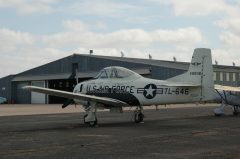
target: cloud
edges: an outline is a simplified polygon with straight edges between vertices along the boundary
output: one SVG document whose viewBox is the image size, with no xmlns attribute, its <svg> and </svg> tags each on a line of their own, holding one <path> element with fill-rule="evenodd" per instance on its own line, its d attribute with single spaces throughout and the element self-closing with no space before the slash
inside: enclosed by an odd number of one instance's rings
<svg viewBox="0 0 240 159">
<path fill-rule="evenodd" d="M 182 1 L 176 0 L 146 0 L 146 1 L 155 3 L 161 5 L 166 5 L 171 6 L 176 17 L 192 18 L 192 17 L 196 18 L 200 17 L 207 16 L 213 20 L 212 24 L 220 30 L 216 33 L 219 33 L 218 37 L 220 41 L 216 49 L 213 49 L 213 58 L 217 60 L 222 64 L 232 64 L 233 60 L 235 60 L 236 65 L 240 65 L 239 57 L 240 43 L 240 4 L 240 0 L 234 0 L 230 1 L 226 0 L 213 0 L 206 2 L 201 1 L 197 0 L 180 0 Z M 209 46 L 213 48 L 215 46 Z M 183 49 L 185 48 L 187 47 L 183 47 Z M 210 37 L 213 38 L 215 37 Z"/>
<path fill-rule="evenodd" d="M 83 0 L 83 1 L 75 3 L 63 8 L 63 10 L 74 14 L 81 15 L 79 14 L 88 15 L 107 16 L 118 16 L 122 14 L 125 14 L 126 11 L 136 10 L 137 8 L 138 7 L 125 3 L 121 3 L 109 0 L 90 0 L 92 1 L 87 0 Z"/>
<path fill-rule="evenodd" d="M 35 40 L 35 39 L 31 34 L 24 32 L 15 31 L 8 29 L 4 28 L 0 28 L 0 41 L 1 45 L 0 50 L 1 52 L 5 52 L 17 50 L 20 47 L 25 47 L 34 44 Z"/>
<path fill-rule="evenodd" d="M 56 48 L 67 47 L 74 48 L 72 52 L 81 53 L 89 53 L 90 48 L 94 50 L 94 54 L 101 55 L 116 56 L 120 56 L 120 52 L 123 51 L 126 57 L 148 58 L 148 54 L 150 54 L 156 59 L 172 60 L 173 55 L 177 57 L 179 61 L 189 61 L 191 55 L 194 48 L 198 45 L 204 42 L 204 39 L 201 32 L 198 28 L 192 27 L 181 28 L 175 29 L 159 29 L 147 31 L 142 29 L 125 29 L 113 31 L 112 32 L 100 33 L 92 31 L 90 26 L 81 21 L 75 20 L 68 20 L 63 23 L 67 30 L 66 32 L 59 33 L 51 35 L 45 36 L 43 38 L 44 43 L 49 47 Z M 167 49 L 162 49 L 169 46 L 171 47 Z M 80 29 L 76 29 L 78 25 Z"/>
<path fill-rule="evenodd" d="M 193 0 L 189 1 L 187 0 L 179 1 L 173 0 L 169 3 L 172 3 L 174 7 L 175 14 L 179 16 L 181 15 L 188 16 L 200 16 L 207 15 L 211 13 L 218 12 L 218 11 L 223 9 L 224 6 L 220 4 L 223 2 L 219 1 L 221 3 L 216 3 L 215 1 L 211 1 L 207 3 L 200 1 Z"/>
<path fill-rule="evenodd" d="M 232 65 L 233 61 L 237 66 L 240 66 L 239 52 L 239 50 L 235 48 L 228 48 L 224 49 L 213 49 L 212 51 L 213 61 L 218 61 L 218 64 L 221 65 Z"/>
<path fill-rule="evenodd" d="M 240 42 L 240 35 L 237 35 L 231 32 L 227 31 L 225 33 L 224 31 L 221 35 L 220 33 L 220 41 L 221 39 L 223 43 L 228 47 L 235 47 L 240 48 L 239 46 Z"/>
<path fill-rule="evenodd" d="M 170 45 L 180 52 L 189 50 L 185 48 L 191 48 L 198 43 L 202 43 L 203 39 L 200 29 L 192 27 L 182 28 L 170 30 L 166 29 L 159 29 L 150 31 L 146 31 L 142 29 L 125 29 L 102 33 L 92 31 L 91 25 L 87 24 L 82 21 L 76 20 L 65 20 L 62 24 L 66 29 L 66 31 L 50 35 L 35 35 L 30 33 L 11 30 L 4 28 L 0 28 L 0 40 L 3 45 L 0 49 L 1 52 L 7 54 L 2 54 L 0 63 L 0 67 L 5 67 L 4 65 L 5 61 L 14 61 L 15 65 L 1 73 L 4 75 L 17 73 L 30 68 L 38 66 L 41 64 L 49 62 L 71 54 L 75 52 L 88 53 L 89 49 L 93 49 L 95 53 L 104 55 L 115 56 L 120 56 L 120 52 L 124 51 L 126 56 L 144 58 L 150 53 L 151 53 L 153 57 L 161 57 L 168 54 L 161 52 L 160 46 Z"/>
<path fill-rule="evenodd" d="M 60 57 L 66 56 L 70 53 L 58 49 L 52 48 L 45 46 L 40 46 L 37 44 L 41 43 L 41 39 L 37 36 L 27 32 L 22 32 L 9 29 L 5 28 L 0 28 L 0 41 L 1 45 L 0 50 L 1 54 L 0 63 L 1 72 L 0 70 L 0 77 L 10 74 L 15 74 L 21 72 L 30 68 L 35 67 L 50 61 L 58 59 Z"/>
<path fill-rule="evenodd" d="M 235 60 L 234 62 L 238 65 L 240 65 L 239 57 L 240 43 L 240 18 L 240 5 L 239 1 L 233 1 L 235 3 L 231 4 L 232 6 L 232 10 L 226 11 L 228 13 L 227 16 L 223 17 L 219 20 L 217 20 L 214 22 L 215 26 L 219 27 L 221 30 L 219 34 L 219 38 L 222 43 L 222 47 L 218 49 L 217 50 L 217 51 L 220 56 L 220 57 L 224 57 L 225 63 L 229 63 L 228 64 L 232 63 L 231 61 Z M 224 54 L 225 52 L 225 56 Z"/>
<path fill-rule="evenodd" d="M 220 27 L 226 30 L 231 30 L 233 32 L 237 34 L 240 34 L 240 26 L 239 28 L 240 24 L 240 14 L 238 17 L 230 18 L 216 21 L 215 24 Z"/>
<path fill-rule="evenodd" d="M 150 2 L 154 2 L 163 5 L 171 5 L 175 14 L 175 15 L 180 16 L 194 17 L 195 16 L 206 16 L 212 14 L 216 14 L 223 13 L 229 15 L 235 15 L 240 12 L 236 6 L 226 2 L 227 1 L 221 0 L 212 0 L 207 2 L 196 0 L 190 0 L 192 1 L 186 0 L 180 0 L 182 1 L 176 0 L 160 0 L 162 1 L 156 0 L 147 0 Z"/>
<path fill-rule="evenodd" d="M 81 22 L 83 21 L 77 20 L 65 20 L 67 21 L 63 21 L 63 26 L 67 29 L 71 31 L 78 32 L 84 31 L 88 30 L 89 26 L 90 25 L 86 25 L 88 24 Z"/>
<path fill-rule="evenodd" d="M 240 17 L 236 18 L 232 18 L 220 20 L 214 23 L 219 27 L 223 29 L 222 30 L 219 36 L 220 40 L 222 41 L 226 48 L 227 47 L 235 47 L 239 49 L 240 49 L 240 45 L 239 47 L 240 41 L 240 21 L 239 19 Z"/>
<path fill-rule="evenodd" d="M 0 78 L 6 76 L 10 74 L 17 74 L 35 67 L 45 64 L 58 59 L 72 54 L 72 52 L 69 52 L 52 48 L 44 48 L 36 47 L 35 45 L 31 45 L 27 47 L 18 47 L 18 49 L 9 51 L 2 54 L 1 53 L 0 64 L 1 71 L 0 74 Z"/>
<path fill-rule="evenodd" d="M 0 0 L 0 8 L 10 8 L 15 9 L 17 13 L 22 14 L 38 13 L 43 14 L 51 13 L 55 10 L 53 6 L 51 5 L 55 4 L 61 0 L 6 0 Z"/>
<path fill-rule="evenodd" d="M 149 46 L 154 44 L 163 43 L 167 43 L 175 45 L 176 44 L 188 44 L 190 45 L 202 42 L 203 38 L 201 32 L 198 28 L 192 27 L 181 28 L 173 30 L 163 29 L 159 29 L 151 31 L 146 31 L 142 29 L 124 29 L 106 33 L 99 33 L 89 30 L 89 27 L 85 27 L 88 25 L 80 21 L 74 20 L 72 21 L 65 21 L 63 26 L 67 27 L 68 31 L 51 35 L 46 36 L 42 37 L 45 44 L 53 47 L 74 46 L 103 48 L 112 47 L 118 48 L 141 47 Z"/>
</svg>

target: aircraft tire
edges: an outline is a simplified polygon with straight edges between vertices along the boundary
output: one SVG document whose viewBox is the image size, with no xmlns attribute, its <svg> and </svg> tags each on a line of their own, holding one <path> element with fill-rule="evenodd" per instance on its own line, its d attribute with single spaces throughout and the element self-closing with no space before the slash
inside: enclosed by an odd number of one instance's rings
<svg viewBox="0 0 240 159">
<path fill-rule="evenodd" d="M 234 106 L 233 115 L 237 116 L 239 113 L 238 107 L 236 106 Z"/>
<path fill-rule="evenodd" d="M 98 123 L 97 119 L 94 121 L 88 122 L 88 125 L 91 127 L 95 127 Z"/>
<path fill-rule="evenodd" d="M 85 114 L 83 118 L 84 124 L 87 124 L 91 127 L 93 127 L 97 125 L 98 123 L 97 117 L 96 119 L 95 117 L 95 121 L 87 122 L 86 123 L 85 118 L 89 115 Z"/>
<path fill-rule="evenodd" d="M 136 113 L 135 116 L 134 120 L 135 118 L 134 122 L 135 120 L 135 123 L 139 123 L 143 121 L 144 117 L 144 114 L 142 113 Z"/>
<path fill-rule="evenodd" d="M 215 113 L 213 114 L 217 117 L 223 116 L 223 114 L 219 114 Z"/>
<path fill-rule="evenodd" d="M 237 116 L 239 113 L 240 112 L 234 111 L 233 110 L 233 115 Z"/>
</svg>

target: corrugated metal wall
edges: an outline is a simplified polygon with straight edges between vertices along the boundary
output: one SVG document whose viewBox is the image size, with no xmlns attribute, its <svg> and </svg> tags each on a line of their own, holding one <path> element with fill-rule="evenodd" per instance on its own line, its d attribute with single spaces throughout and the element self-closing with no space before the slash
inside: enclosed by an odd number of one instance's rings
<svg viewBox="0 0 240 159">
<path fill-rule="evenodd" d="M 12 100 L 12 85 L 11 81 L 14 76 L 10 75 L 8 76 L 7 76 L 3 78 L 0 79 L 0 97 L 3 97 L 7 99 L 8 100 Z"/>
<path fill-rule="evenodd" d="M 31 83 L 29 82 L 16 82 L 15 85 L 14 99 L 16 103 L 21 104 L 30 104 L 31 102 L 31 92 L 26 90 L 23 90 L 22 87 L 25 86 L 29 85 Z"/>
</svg>

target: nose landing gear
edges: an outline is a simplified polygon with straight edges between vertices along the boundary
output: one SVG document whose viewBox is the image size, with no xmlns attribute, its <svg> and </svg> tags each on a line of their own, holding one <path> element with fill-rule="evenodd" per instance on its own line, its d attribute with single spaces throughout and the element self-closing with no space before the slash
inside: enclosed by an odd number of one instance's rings
<svg viewBox="0 0 240 159">
<path fill-rule="evenodd" d="M 137 106 L 137 108 L 134 112 L 134 122 L 137 123 L 142 123 L 144 118 L 144 114 L 141 112 L 143 112 L 143 108 L 141 106 L 139 110 Z"/>
</svg>

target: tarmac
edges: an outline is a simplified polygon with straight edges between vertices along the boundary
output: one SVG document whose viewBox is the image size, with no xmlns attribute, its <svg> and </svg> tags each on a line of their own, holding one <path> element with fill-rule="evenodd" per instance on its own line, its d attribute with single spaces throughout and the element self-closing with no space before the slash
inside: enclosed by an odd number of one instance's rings
<svg viewBox="0 0 240 159">
<path fill-rule="evenodd" d="M 122 114 L 110 113 L 106 111 L 102 111 L 98 112 L 98 118 L 99 126 L 93 128 L 83 124 L 83 117 L 84 113 L 80 110 L 76 111 L 78 107 L 71 106 L 64 112 L 54 110 L 61 109 L 59 105 L 51 106 L 47 105 L 43 106 L 29 105 L 17 105 L 13 106 L 9 105 L 0 105 L 0 159 L 31 159 L 29 158 L 59 159 L 79 158 L 84 159 L 129 159 L 157 159 L 161 158 L 166 159 L 236 159 L 240 158 L 240 116 L 233 116 L 230 106 L 226 110 L 226 115 L 219 117 L 213 116 L 213 110 L 217 105 L 193 105 L 184 105 L 160 106 L 159 110 L 151 109 L 144 110 L 145 116 L 144 123 L 136 124 L 133 121 L 133 111 L 127 110 Z M 38 110 L 38 114 L 31 115 L 34 111 Z M 15 114 L 13 110 L 9 111 L 8 107 L 14 108 Z M 30 109 L 26 111 L 26 106 Z M 24 113 L 16 113 L 21 112 L 27 111 Z"/>
</svg>

